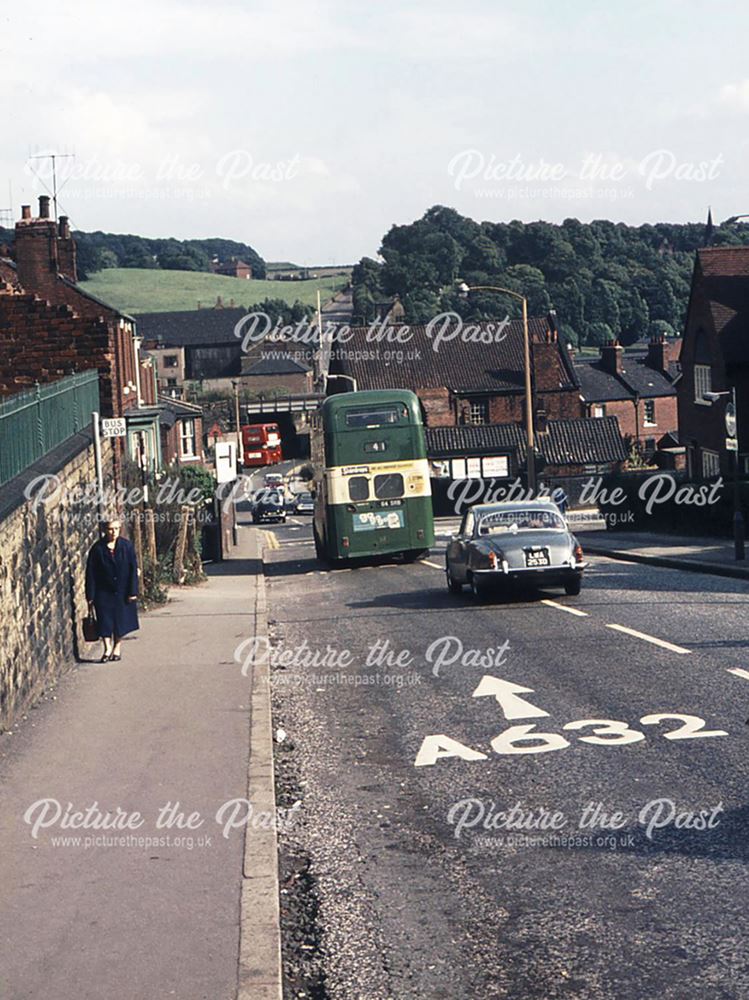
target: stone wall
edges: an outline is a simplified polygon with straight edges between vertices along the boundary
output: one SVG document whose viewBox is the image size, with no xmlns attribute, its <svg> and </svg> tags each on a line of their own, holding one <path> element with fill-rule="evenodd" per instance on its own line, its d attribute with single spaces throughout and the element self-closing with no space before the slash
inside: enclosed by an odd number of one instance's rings
<svg viewBox="0 0 749 1000">
<path fill-rule="evenodd" d="M 50 454 L 0 489 L 0 729 L 10 727 L 76 660 L 93 656 L 98 648 L 84 643 L 81 624 L 86 612 L 84 585 L 86 553 L 97 537 L 97 509 L 71 497 L 70 488 L 95 485 L 94 451 L 89 431 L 72 437 Z M 102 442 L 105 484 L 111 480 L 112 463 L 111 441 Z M 38 485 L 42 476 L 47 477 L 49 495 L 44 503 L 39 497 Z"/>
</svg>

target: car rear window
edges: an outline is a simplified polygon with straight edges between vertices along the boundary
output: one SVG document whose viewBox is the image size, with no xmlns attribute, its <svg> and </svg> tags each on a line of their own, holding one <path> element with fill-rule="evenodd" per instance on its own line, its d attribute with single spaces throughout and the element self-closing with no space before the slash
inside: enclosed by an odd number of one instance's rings
<svg viewBox="0 0 749 1000">
<path fill-rule="evenodd" d="M 479 519 L 478 526 L 478 534 L 485 534 L 503 533 L 510 531 L 543 530 L 566 530 L 566 524 L 560 515 L 554 511 L 539 509 L 526 509 L 528 510 L 490 512 Z"/>
</svg>

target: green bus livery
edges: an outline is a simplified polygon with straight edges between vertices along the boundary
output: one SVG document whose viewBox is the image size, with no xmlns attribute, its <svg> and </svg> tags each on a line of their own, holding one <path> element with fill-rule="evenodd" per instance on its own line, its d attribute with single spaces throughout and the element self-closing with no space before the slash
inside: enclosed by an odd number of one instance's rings
<svg viewBox="0 0 749 1000">
<path fill-rule="evenodd" d="M 426 553 L 435 540 L 429 469 L 421 411 L 417 396 L 406 390 L 343 392 L 327 398 L 313 419 L 312 456 L 315 472 L 315 509 L 313 530 L 317 557 L 330 562 L 401 553 L 406 560 L 415 560 Z"/>
</svg>

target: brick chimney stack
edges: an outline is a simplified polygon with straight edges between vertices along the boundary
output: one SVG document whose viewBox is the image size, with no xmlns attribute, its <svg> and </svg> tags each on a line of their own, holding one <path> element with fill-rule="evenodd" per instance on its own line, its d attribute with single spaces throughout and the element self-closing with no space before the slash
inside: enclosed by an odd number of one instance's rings
<svg viewBox="0 0 749 1000">
<path fill-rule="evenodd" d="M 624 350 L 617 340 L 613 340 L 600 348 L 602 366 L 606 372 L 613 375 L 621 375 Z"/>
<path fill-rule="evenodd" d="M 649 341 L 646 362 L 647 366 L 658 371 L 666 371 L 669 363 L 670 357 L 669 345 L 663 336 L 655 336 Z"/>
<path fill-rule="evenodd" d="M 22 206 L 22 218 L 15 225 L 15 251 L 18 280 L 24 290 L 54 300 L 54 290 L 57 283 L 58 263 L 57 226 L 49 216 L 49 196 L 39 196 L 39 217 L 35 219 L 31 217 L 30 206 Z"/>
<path fill-rule="evenodd" d="M 60 216 L 58 227 L 58 237 L 57 241 L 59 266 L 59 272 L 72 281 L 78 283 L 77 270 L 76 245 L 70 231 L 69 220 L 67 216 Z"/>
</svg>

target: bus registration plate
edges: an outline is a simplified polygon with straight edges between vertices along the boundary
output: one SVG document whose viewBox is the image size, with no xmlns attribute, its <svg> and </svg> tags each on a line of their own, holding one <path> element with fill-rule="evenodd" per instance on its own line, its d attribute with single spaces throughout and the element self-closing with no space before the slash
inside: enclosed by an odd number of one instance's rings
<svg viewBox="0 0 749 1000">
<path fill-rule="evenodd" d="M 393 509 L 385 511 L 371 511 L 356 513 L 353 517 L 353 532 L 368 531 L 383 529 L 395 529 L 404 527 L 404 518 L 402 509 Z"/>
</svg>

